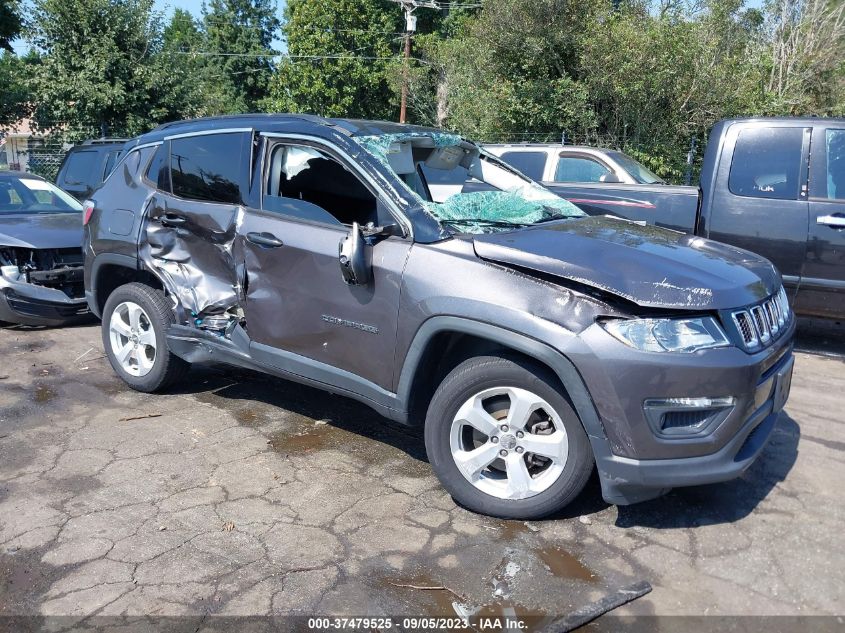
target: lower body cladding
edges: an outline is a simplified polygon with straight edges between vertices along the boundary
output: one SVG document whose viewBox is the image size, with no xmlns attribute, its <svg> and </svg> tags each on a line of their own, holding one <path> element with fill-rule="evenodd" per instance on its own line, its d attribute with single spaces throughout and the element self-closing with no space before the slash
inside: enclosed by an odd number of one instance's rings
<svg viewBox="0 0 845 633">
<path fill-rule="evenodd" d="M 603 496 L 609 503 L 623 505 L 654 498 L 676 487 L 700 485 L 726 481 L 737 477 L 747 470 L 763 450 L 788 397 L 793 369 L 792 341 L 795 320 L 770 348 L 751 355 L 736 348 L 714 349 L 692 354 L 644 353 L 628 348 L 597 328 L 588 329 L 581 338 L 591 352 L 573 358 L 588 388 L 602 427 L 599 432 L 588 431 L 601 481 Z"/>
<path fill-rule="evenodd" d="M 46 285 L 39 285 L 38 280 L 32 279 L 35 283 L 29 282 L 24 274 L 12 274 L 4 270 L 0 278 L 0 321 L 27 325 L 50 326 L 62 325 L 85 320 L 90 315 L 87 303 L 82 292 L 82 270 L 80 268 L 61 271 L 49 271 L 50 279 L 43 282 L 52 284 L 58 281 L 62 287 L 53 287 Z M 78 287 L 78 294 L 72 291 Z M 39 273 L 43 276 L 49 273 Z M 66 292 L 70 288 L 70 294 Z"/>
</svg>

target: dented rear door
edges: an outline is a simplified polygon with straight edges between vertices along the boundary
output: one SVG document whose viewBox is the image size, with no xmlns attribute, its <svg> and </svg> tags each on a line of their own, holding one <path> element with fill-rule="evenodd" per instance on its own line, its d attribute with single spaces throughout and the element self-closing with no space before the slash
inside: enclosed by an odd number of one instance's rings
<svg viewBox="0 0 845 633">
<path fill-rule="evenodd" d="M 146 239 L 141 244 L 140 255 L 144 264 L 153 270 L 178 299 L 182 320 L 191 320 L 200 327 L 206 318 L 230 313 L 234 321 L 240 311 L 238 277 L 232 253 L 237 235 L 237 226 L 243 213 L 243 203 L 248 184 L 250 133 L 244 130 L 173 136 L 162 144 L 152 162 L 150 178 L 157 180 L 157 192 L 148 200 L 144 226 Z"/>
</svg>

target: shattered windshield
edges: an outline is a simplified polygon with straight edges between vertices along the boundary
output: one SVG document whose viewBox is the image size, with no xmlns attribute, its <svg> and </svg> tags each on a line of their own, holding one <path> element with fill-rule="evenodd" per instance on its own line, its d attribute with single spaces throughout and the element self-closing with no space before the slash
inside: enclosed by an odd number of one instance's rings
<svg viewBox="0 0 845 633">
<path fill-rule="evenodd" d="M 511 229 L 556 219 L 582 216 L 583 212 L 574 205 L 552 193 L 477 146 L 454 134 L 433 132 L 411 132 L 405 133 L 354 137 L 356 141 L 396 174 L 406 188 L 431 215 L 457 232 L 468 233 L 484 233 Z"/>
</svg>

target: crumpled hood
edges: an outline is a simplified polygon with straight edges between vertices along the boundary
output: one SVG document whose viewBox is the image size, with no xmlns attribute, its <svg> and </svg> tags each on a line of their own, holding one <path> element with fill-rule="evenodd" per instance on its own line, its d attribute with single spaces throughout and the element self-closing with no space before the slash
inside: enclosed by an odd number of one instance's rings
<svg viewBox="0 0 845 633">
<path fill-rule="evenodd" d="M 716 310 L 733 308 L 755 303 L 776 292 L 782 283 L 780 275 L 769 261 L 747 251 L 717 242 L 652 226 L 642 226 L 620 219 L 593 216 L 539 225 L 512 232 L 478 235 L 473 237 L 475 253 L 483 259 L 533 270 L 560 277 L 612 293 L 645 307 Z"/>
<path fill-rule="evenodd" d="M 0 246 L 37 249 L 81 247 L 82 241 L 82 214 L 76 212 L 68 213 L 34 214 L 6 215 L 0 213 Z"/>
</svg>

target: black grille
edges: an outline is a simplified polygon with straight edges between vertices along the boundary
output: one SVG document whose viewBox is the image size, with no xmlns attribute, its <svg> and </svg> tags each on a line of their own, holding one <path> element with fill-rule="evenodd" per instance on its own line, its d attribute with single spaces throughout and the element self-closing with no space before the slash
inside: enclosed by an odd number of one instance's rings
<svg viewBox="0 0 845 633">
<path fill-rule="evenodd" d="M 704 409 L 702 410 L 674 411 L 667 412 L 663 416 L 661 427 L 663 430 L 675 428 L 695 427 L 707 422 L 710 417 L 722 409 Z"/>
</svg>

